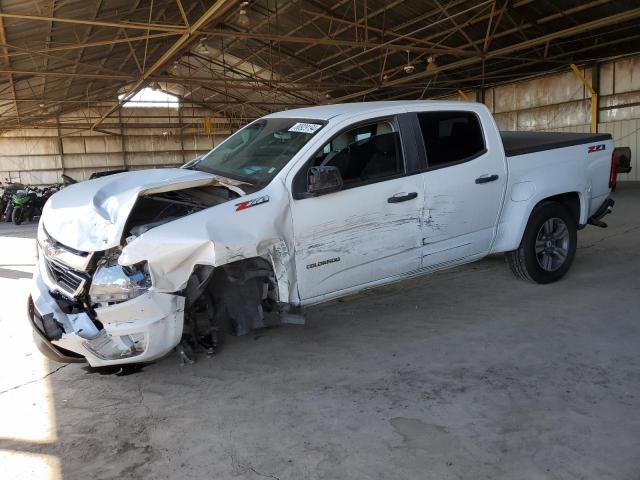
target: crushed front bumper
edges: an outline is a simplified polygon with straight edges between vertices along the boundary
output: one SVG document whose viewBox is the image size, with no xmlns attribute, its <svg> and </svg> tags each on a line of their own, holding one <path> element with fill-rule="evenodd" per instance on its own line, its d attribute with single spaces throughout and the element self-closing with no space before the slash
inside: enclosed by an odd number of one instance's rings
<svg viewBox="0 0 640 480">
<path fill-rule="evenodd" d="M 152 361 L 169 353 L 179 342 L 182 336 L 184 309 L 184 297 L 181 296 L 150 291 L 128 301 L 95 309 L 97 323 L 92 321 L 86 313 L 72 314 L 64 313 L 50 293 L 41 273 L 41 265 L 38 265 L 31 292 L 28 311 L 30 322 L 34 330 L 34 338 L 38 347 L 45 356 L 61 362 L 77 362 L 86 360 L 92 366 L 104 366 Z"/>
</svg>

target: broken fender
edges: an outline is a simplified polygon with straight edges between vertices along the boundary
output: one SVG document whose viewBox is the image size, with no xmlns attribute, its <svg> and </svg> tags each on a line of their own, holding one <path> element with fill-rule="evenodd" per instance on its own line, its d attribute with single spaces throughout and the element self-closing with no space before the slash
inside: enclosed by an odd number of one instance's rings
<svg viewBox="0 0 640 480">
<path fill-rule="evenodd" d="M 268 188 L 242 198 L 226 202 L 156 227 L 131 240 L 125 247 L 119 259 L 121 265 L 132 265 L 143 261 L 147 262 L 154 290 L 165 292 L 175 292 L 184 288 L 196 265 L 222 266 L 236 261 L 258 257 L 266 259 L 273 267 L 278 283 L 280 301 L 297 303 L 297 292 L 290 287 L 295 285 L 289 245 L 284 239 L 292 238 L 288 201 L 281 188 Z M 246 208 L 246 202 L 251 202 L 254 198 L 262 200 Z"/>
</svg>

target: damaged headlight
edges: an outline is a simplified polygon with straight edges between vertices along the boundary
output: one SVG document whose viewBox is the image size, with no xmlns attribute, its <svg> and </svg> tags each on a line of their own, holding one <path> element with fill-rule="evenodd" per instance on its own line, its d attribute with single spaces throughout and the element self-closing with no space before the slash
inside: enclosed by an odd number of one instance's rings
<svg viewBox="0 0 640 480">
<path fill-rule="evenodd" d="M 151 281 L 146 261 L 130 266 L 121 266 L 116 262 L 121 252 L 121 248 L 118 248 L 107 251 L 99 263 L 96 271 L 93 277 L 89 291 L 89 295 L 92 303 L 114 303 L 126 301 L 136 297 L 146 292 L 151 286 Z"/>
</svg>

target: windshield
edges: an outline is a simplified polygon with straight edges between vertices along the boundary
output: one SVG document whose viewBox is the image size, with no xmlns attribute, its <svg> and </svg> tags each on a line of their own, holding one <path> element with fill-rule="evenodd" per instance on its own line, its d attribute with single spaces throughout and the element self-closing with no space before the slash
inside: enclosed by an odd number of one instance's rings
<svg viewBox="0 0 640 480">
<path fill-rule="evenodd" d="M 232 135 L 212 151 L 185 167 L 201 170 L 254 184 L 265 184 L 269 182 L 310 139 L 324 126 L 325 122 L 316 120 L 308 120 L 277 118 L 261 119 L 251 124 Z"/>
</svg>

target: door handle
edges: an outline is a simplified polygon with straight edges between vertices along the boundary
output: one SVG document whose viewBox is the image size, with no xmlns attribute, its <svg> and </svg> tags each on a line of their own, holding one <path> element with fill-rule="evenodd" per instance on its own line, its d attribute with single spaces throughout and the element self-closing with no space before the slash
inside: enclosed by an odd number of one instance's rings
<svg viewBox="0 0 640 480">
<path fill-rule="evenodd" d="M 490 175 L 485 174 L 475 179 L 475 183 L 477 184 L 481 184 L 491 182 L 496 180 L 500 177 L 496 174 Z"/>
<path fill-rule="evenodd" d="M 398 203 L 414 199 L 418 196 L 417 192 L 411 192 L 407 194 L 402 193 L 396 194 L 388 198 L 388 203 Z"/>
</svg>

